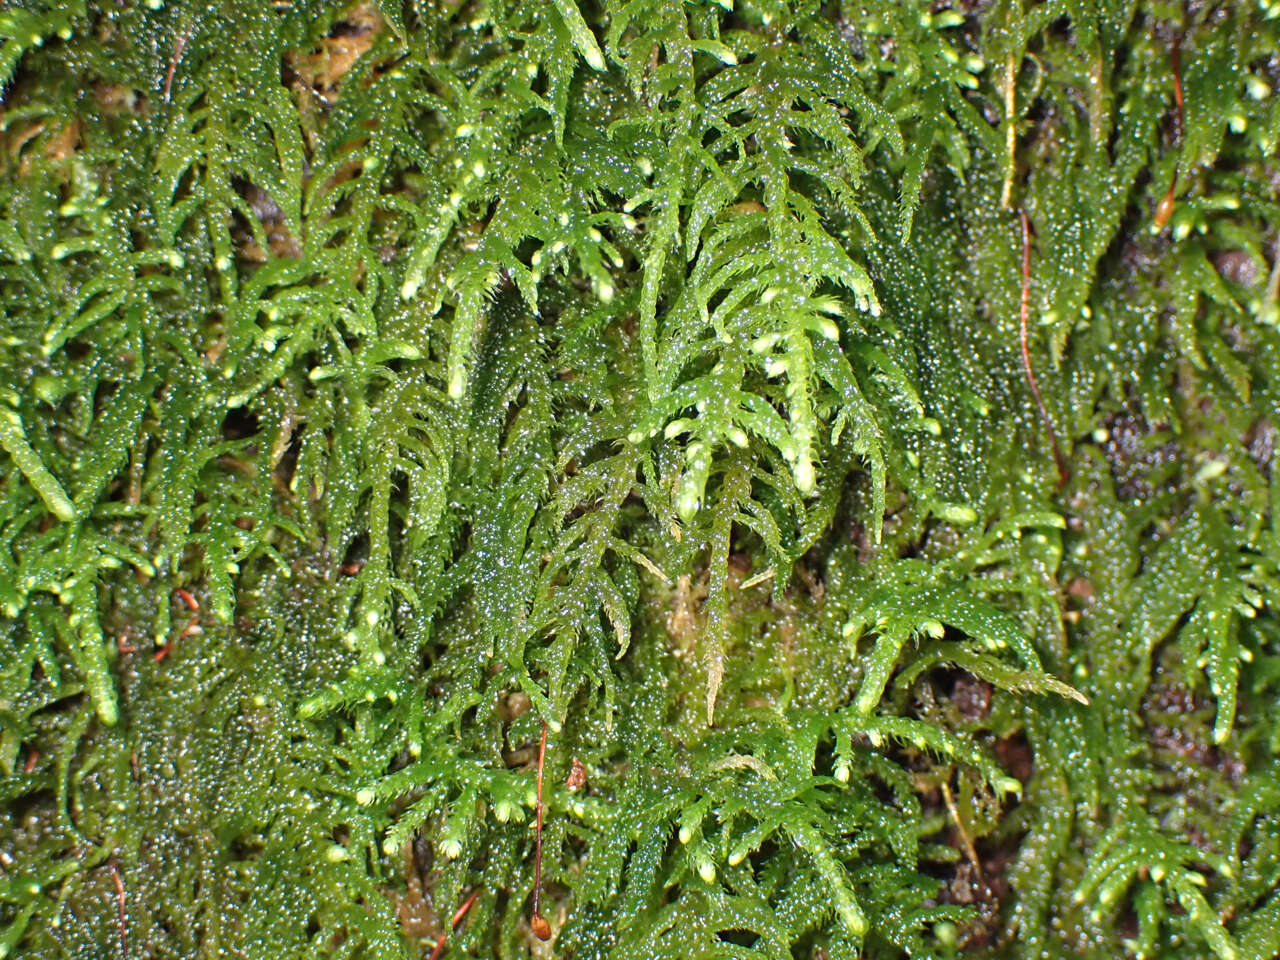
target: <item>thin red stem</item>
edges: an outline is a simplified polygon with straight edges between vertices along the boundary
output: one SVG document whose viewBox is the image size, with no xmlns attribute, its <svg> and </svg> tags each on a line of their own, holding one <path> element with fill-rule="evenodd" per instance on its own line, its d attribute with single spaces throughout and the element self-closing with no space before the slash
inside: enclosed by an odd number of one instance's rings
<svg viewBox="0 0 1280 960">
<path fill-rule="evenodd" d="M 451 921 L 451 928 L 456 929 L 479 896 L 483 888 L 478 888 L 472 892 L 455 913 Z"/>
<path fill-rule="evenodd" d="M 477 887 L 454 913 L 450 926 L 450 932 L 457 928 L 481 893 L 483 888 Z M 430 955 L 429 960 L 438 960 L 443 953 L 446 945 L 448 932 L 442 934 Z"/>
<path fill-rule="evenodd" d="M 1185 120 L 1184 111 L 1184 97 L 1180 69 L 1180 51 L 1179 40 L 1175 38 L 1172 43 L 1170 54 L 1175 100 L 1175 121 L 1174 130 L 1176 147 L 1181 152 Z M 1169 188 L 1157 207 L 1153 219 L 1154 226 L 1158 229 L 1163 229 L 1170 220 L 1175 208 L 1175 194 L 1178 176 L 1178 165 L 1181 160 L 1180 155 L 1175 165 Z"/>
<path fill-rule="evenodd" d="M 177 66 L 183 53 L 188 37 L 185 32 L 178 37 L 166 73 L 163 90 L 163 100 L 167 105 L 170 101 L 171 88 Z"/>
<path fill-rule="evenodd" d="M 124 960 L 128 960 L 127 931 L 127 920 L 125 891 L 121 875 L 117 864 L 113 859 L 109 865 L 112 875 L 117 896 L 119 933 L 121 953 Z"/>
<path fill-rule="evenodd" d="M 1184 126 L 1184 99 L 1182 82 L 1180 72 L 1180 42 L 1176 37 L 1171 46 L 1171 66 L 1173 77 L 1176 111 L 1176 124 L 1175 129 L 1176 141 L 1179 147 L 1181 146 Z"/>
<path fill-rule="evenodd" d="M 550 925 L 540 914 L 542 858 L 543 810 L 543 781 L 547 735 L 547 724 L 545 719 L 542 724 L 537 767 L 536 794 L 535 873 L 531 919 L 530 924 L 533 931 L 540 940 L 547 940 L 550 936 Z"/>
</svg>

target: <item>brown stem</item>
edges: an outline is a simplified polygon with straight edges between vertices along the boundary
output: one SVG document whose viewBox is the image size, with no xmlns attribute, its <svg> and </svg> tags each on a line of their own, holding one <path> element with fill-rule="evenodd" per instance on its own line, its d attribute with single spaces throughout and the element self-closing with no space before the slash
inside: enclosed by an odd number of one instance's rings
<svg viewBox="0 0 1280 960">
<path fill-rule="evenodd" d="M 1176 112 L 1175 139 L 1178 146 L 1182 145 L 1184 122 L 1184 100 L 1183 89 L 1180 71 L 1180 42 L 1176 37 L 1171 45 L 1171 65 L 1174 87 Z"/>
<path fill-rule="evenodd" d="M 163 88 L 163 100 L 167 105 L 170 101 L 171 87 L 175 72 L 184 50 L 189 35 L 185 33 L 178 36 L 171 59 L 168 65 Z"/>
<path fill-rule="evenodd" d="M 543 809 L 543 780 L 547 734 L 547 722 L 543 720 L 538 756 L 536 790 L 535 874 L 531 920 L 530 925 L 535 935 L 541 940 L 546 941 L 551 937 L 550 924 L 540 913 L 542 853 Z"/>
<path fill-rule="evenodd" d="M 1181 152 L 1185 120 L 1184 111 L 1184 97 L 1180 69 L 1180 49 L 1179 40 L 1175 38 L 1171 45 L 1170 56 L 1175 98 L 1175 113 L 1174 136 L 1176 148 Z M 1175 165 L 1169 188 L 1157 207 L 1153 219 L 1155 229 L 1163 229 L 1168 223 L 1174 211 L 1175 205 L 1175 193 L 1178 175 L 1178 165 L 1182 159 L 1180 155 Z"/>
<path fill-rule="evenodd" d="M 123 960 L 128 960 L 127 931 L 127 921 L 125 891 L 121 875 L 117 864 L 113 859 L 109 864 L 116 891 L 118 910 L 118 923 L 121 953 Z"/>
<path fill-rule="evenodd" d="M 972 865 L 978 878 L 981 880 L 983 876 L 981 862 L 969 833 L 966 828 L 957 807 L 948 782 L 943 780 L 940 785 L 945 804 L 958 833 L 962 846 Z"/>
<path fill-rule="evenodd" d="M 1020 317 L 1020 347 L 1025 375 L 1031 392 L 1049 437 L 1055 462 L 1059 476 L 1058 488 L 1066 484 L 1071 475 L 1061 452 L 1056 434 L 1041 395 L 1031 363 L 1028 345 L 1029 295 L 1030 285 L 1030 226 L 1025 210 L 1020 208 L 1019 213 L 1021 221 L 1023 244 Z"/>
<path fill-rule="evenodd" d="M 477 887 L 468 897 L 456 911 L 450 923 L 450 931 L 455 931 L 484 888 Z M 439 938 L 428 960 L 438 960 L 443 953 L 447 942 L 448 931 Z"/>
</svg>

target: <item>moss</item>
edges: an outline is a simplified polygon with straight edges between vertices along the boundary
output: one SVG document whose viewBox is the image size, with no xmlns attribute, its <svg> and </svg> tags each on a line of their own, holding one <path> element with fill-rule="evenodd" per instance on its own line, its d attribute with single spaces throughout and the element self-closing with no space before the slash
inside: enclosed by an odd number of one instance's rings
<svg viewBox="0 0 1280 960">
<path fill-rule="evenodd" d="M 0 11 L 0 300 L 0 805 L 0 956 L 83 957 L 1208 957 L 1262 960 L 1280 953 L 1280 689 L 1277 267 L 1280 7 L 1268 4 L 683 1 L 28 3 Z"/>
</svg>

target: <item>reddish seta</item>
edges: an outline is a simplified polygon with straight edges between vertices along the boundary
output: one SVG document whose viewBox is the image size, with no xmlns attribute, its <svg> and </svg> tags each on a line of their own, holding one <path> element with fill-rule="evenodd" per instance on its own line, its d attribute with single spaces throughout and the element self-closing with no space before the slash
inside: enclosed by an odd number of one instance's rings
<svg viewBox="0 0 1280 960">
<path fill-rule="evenodd" d="M 449 930 L 456 930 L 474 903 L 478 898 L 483 888 L 476 888 L 456 911 L 452 918 Z M 439 960 L 443 953 L 446 945 L 448 933 L 442 934 L 430 955 L 429 960 Z"/>
<path fill-rule="evenodd" d="M 1175 143 L 1180 151 L 1182 145 L 1184 120 L 1184 103 L 1183 90 L 1180 72 L 1180 59 L 1179 42 L 1175 39 L 1171 47 L 1171 67 L 1173 79 L 1175 99 Z M 1171 219 L 1175 206 L 1175 193 L 1178 176 L 1178 169 L 1176 164 L 1170 185 L 1166 193 L 1156 208 L 1153 219 L 1156 229 L 1163 229 Z"/>
<path fill-rule="evenodd" d="M 547 733 L 547 724 L 545 719 L 542 724 L 537 767 L 536 796 L 535 870 L 532 908 L 530 926 L 535 936 L 544 941 L 549 940 L 551 935 L 550 923 L 540 914 L 542 851 L 543 805 L 543 779 Z"/>
<path fill-rule="evenodd" d="M 125 891 L 122 878 L 117 864 L 113 858 L 109 864 L 116 892 L 118 911 L 118 922 L 120 947 L 123 960 L 128 960 L 127 931 L 127 919 Z"/>
</svg>

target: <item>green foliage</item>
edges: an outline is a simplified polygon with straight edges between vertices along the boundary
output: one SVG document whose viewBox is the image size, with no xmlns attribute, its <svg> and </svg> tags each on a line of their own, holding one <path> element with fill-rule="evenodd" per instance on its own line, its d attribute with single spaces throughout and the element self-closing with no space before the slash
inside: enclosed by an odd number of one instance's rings
<svg viewBox="0 0 1280 960">
<path fill-rule="evenodd" d="M 0 957 L 389 957 L 452 956 L 626 958 L 1273 957 L 1280 955 L 1280 463 L 1280 210 L 1279 7 L 1274 3 L 1178 5 L 1130 2 L 820 4 L 815 0 L 494 0 L 351 4 L 324 0 L 43 4 L 30 0 L 0 11 L 0 491 Z M 541 946 L 528 923 L 538 897 L 555 939 Z M 1019 208 L 1033 225 L 1025 278 Z"/>
</svg>

